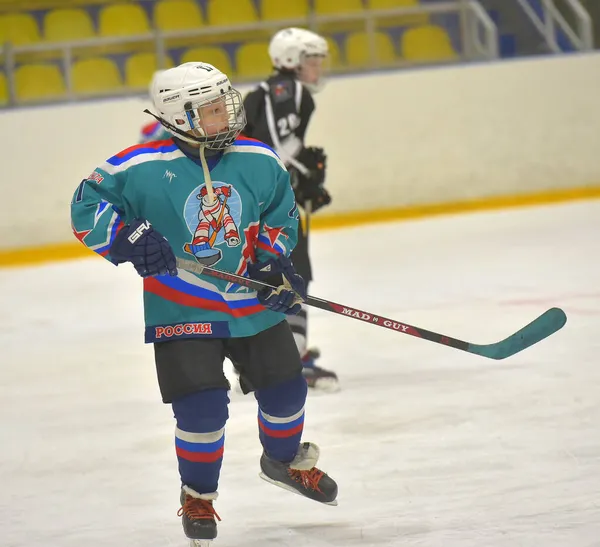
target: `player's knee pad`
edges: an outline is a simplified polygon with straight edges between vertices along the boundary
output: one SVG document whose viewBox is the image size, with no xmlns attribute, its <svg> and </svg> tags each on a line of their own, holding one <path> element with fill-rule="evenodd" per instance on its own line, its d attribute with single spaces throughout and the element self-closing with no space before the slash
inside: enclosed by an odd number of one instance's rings
<svg viewBox="0 0 600 547">
<path fill-rule="evenodd" d="M 184 431 L 196 433 L 201 433 L 218 431 L 224 427 L 228 418 L 228 407 L 229 399 L 227 389 L 218 389 L 202 390 L 176 399 L 172 403 L 173 412 L 177 421 L 177 427 Z"/>
<path fill-rule="evenodd" d="M 278 417 L 286 417 L 297 413 L 304 407 L 307 395 L 307 384 L 302 374 L 299 374 L 291 379 L 267 388 L 256 390 L 255 396 L 262 411 L 267 414 Z"/>
</svg>

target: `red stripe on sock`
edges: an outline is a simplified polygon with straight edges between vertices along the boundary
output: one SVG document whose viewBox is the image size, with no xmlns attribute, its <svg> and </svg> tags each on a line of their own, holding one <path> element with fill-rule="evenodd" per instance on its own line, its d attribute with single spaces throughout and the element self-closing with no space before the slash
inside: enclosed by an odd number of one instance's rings
<svg viewBox="0 0 600 547">
<path fill-rule="evenodd" d="M 182 458 L 188 461 L 199 463 L 213 463 L 222 458 L 224 451 L 224 447 L 222 447 L 216 451 L 208 453 L 204 452 L 195 452 L 189 451 L 179 447 L 176 447 L 176 452 L 177 456 Z"/>
<path fill-rule="evenodd" d="M 303 423 L 301 423 L 295 427 L 291 429 L 287 430 L 277 430 L 271 429 L 266 426 L 259 420 L 259 426 L 263 432 L 267 435 L 271 437 L 278 438 L 288 438 L 292 436 L 302 432 L 303 428 Z"/>
</svg>

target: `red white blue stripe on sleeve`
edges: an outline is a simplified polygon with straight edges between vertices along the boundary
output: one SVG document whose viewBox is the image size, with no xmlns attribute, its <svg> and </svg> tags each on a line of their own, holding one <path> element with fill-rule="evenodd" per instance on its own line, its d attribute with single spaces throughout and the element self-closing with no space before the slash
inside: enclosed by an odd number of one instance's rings
<svg viewBox="0 0 600 547">
<path fill-rule="evenodd" d="M 107 163 L 113 166 L 119 166 L 138 156 L 145 154 L 165 153 L 177 151 L 179 149 L 172 139 L 164 140 L 141 144 L 135 145 L 120 152 L 107 160 Z"/>
<path fill-rule="evenodd" d="M 240 152 L 245 153 L 252 153 L 265 155 L 274 159 L 283 170 L 287 170 L 286 169 L 278 154 L 268 145 L 260 141 L 245 137 L 238 137 L 234 142 L 232 146 L 228 147 L 225 151 L 225 154 Z"/>
<path fill-rule="evenodd" d="M 275 254 L 286 254 L 286 249 L 277 239 L 273 242 L 265 235 L 261 234 L 258 238 L 257 247 L 268 252 Z"/>
<path fill-rule="evenodd" d="M 153 121 L 143 126 L 142 131 L 142 138 L 146 141 L 151 141 L 156 136 L 160 134 L 162 130 L 162 124 L 158 121 Z"/>
<path fill-rule="evenodd" d="M 111 209 L 112 213 L 108 222 L 106 230 L 106 239 L 102 242 L 98 244 L 89 246 L 89 248 L 102 256 L 108 255 L 111 246 L 118 232 L 125 225 L 120 215 L 115 211 Z M 102 214 L 97 218 L 101 218 Z M 98 224 L 98 220 L 96 220 L 96 224 Z"/>
</svg>

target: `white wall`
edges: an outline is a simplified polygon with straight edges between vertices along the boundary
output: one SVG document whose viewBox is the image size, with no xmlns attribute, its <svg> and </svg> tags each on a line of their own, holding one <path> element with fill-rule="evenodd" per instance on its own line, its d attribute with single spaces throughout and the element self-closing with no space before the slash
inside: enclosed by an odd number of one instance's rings
<svg viewBox="0 0 600 547">
<path fill-rule="evenodd" d="M 328 154 L 328 184 L 335 201 L 329 212 L 335 212 L 432 203 L 588 185 L 600 184 L 600 151 L 597 134 L 600 127 L 600 54 L 584 55 L 390 73 L 332 80 L 317 98 L 318 109 L 309 128 L 308 143 L 325 147 Z M 136 142 L 140 127 L 149 117 L 141 111 L 148 105 L 140 98 L 8 111 L 0 115 L 0 137 L 3 144 L 3 175 L 0 180 L 0 249 L 72 240 L 69 217 L 69 204 L 75 186 L 107 157 Z"/>
</svg>

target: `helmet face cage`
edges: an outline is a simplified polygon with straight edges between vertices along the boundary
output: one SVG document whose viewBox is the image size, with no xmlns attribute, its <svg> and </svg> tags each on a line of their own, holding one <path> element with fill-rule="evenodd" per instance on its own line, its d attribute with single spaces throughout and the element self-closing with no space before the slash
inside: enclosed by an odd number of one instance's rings
<svg viewBox="0 0 600 547">
<path fill-rule="evenodd" d="M 211 100 L 188 101 L 184 105 L 184 118 L 176 116 L 174 121 L 176 126 L 190 134 L 190 139 L 183 139 L 190 142 L 204 144 L 208 149 L 221 150 L 226 148 L 232 144 L 242 131 L 246 123 L 246 118 L 241 94 L 234 88 Z"/>
</svg>

